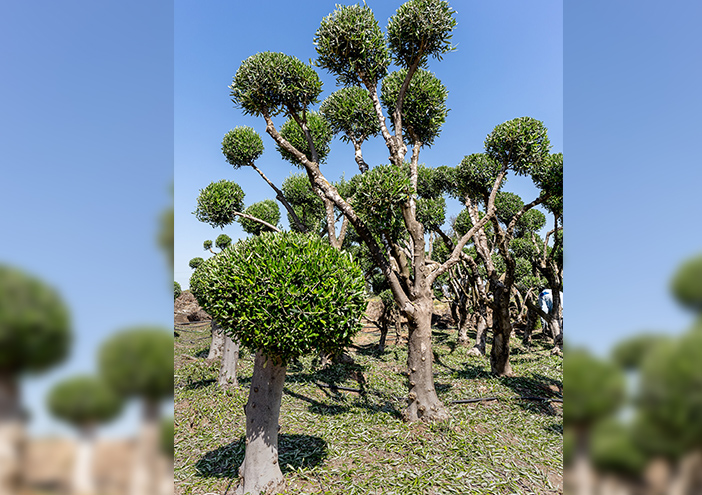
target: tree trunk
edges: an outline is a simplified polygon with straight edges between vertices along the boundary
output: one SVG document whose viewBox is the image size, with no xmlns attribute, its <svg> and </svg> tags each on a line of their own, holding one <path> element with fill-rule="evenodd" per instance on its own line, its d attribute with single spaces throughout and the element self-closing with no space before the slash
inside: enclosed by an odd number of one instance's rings
<svg viewBox="0 0 702 495">
<path fill-rule="evenodd" d="M 588 431 L 582 428 L 576 428 L 576 444 L 573 463 L 574 485 L 573 495 L 594 495 L 594 476 L 593 471 L 589 457 Z"/>
<path fill-rule="evenodd" d="M 273 359 L 267 359 L 259 349 L 255 356 L 254 368 L 248 401 L 244 408 L 246 417 L 246 448 L 244 461 L 239 469 L 240 483 L 235 493 L 241 495 L 248 493 L 269 495 L 279 493 L 285 489 L 285 481 L 278 462 L 278 424 L 286 366 L 275 363 Z"/>
<path fill-rule="evenodd" d="M 408 347 L 409 388 L 408 405 L 405 415 L 408 421 L 429 420 L 440 420 L 448 418 L 448 414 L 438 397 L 435 390 L 432 370 L 433 356 L 431 345 L 431 319 L 433 307 L 431 294 L 413 302 L 416 312 L 413 316 L 408 318 L 409 336 Z"/>
<path fill-rule="evenodd" d="M 396 339 L 395 341 L 396 345 L 400 345 L 403 339 L 402 330 L 403 325 L 402 324 L 402 320 L 401 315 L 399 309 L 395 308 L 392 311 L 392 315 L 394 322 L 395 331 Z"/>
<path fill-rule="evenodd" d="M 389 326 L 389 320 L 391 311 L 392 310 L 384 306 L 383 311 L 379 318 L 380 332 L 380 338 L 378 346 L 378 352 L 383 354 L 384 350 Z"/>
<path fill-rule="evenodd" d="M 530 346 L 532 339 L 532 334 L 536 321 L 536 316 L 532 310 L 528 308 L 526 315 L 526 323 L 524 329 L 523 340 L 523 344 L 526 346 Z"/>
<path fill-rule="evenodd" d="M 141 430 L 137 439 L 136 450 L 133 460 L 134 464 L 130 489 L 130 495 L 152 495 L 158 492 L 158 478 L 156 475 L 155 460 L 159 454 L 159 420 L 158 403 L 144 399 L 142 417 Z"/>
<path fill-rule="evenodd" d="M 469 341 L 467 331 L 470 324 L 471 318 L 470 318 L 467 306 L 467 298 L 463 298 L 459 301 L 458 310 L 458 314 L 459 318 L 458 325 L 458 330 L 457 345 L 462 346 L 468 345 Z"/>
<path fill-rule="evenodd" d="M 468 356 L 484 356 L 486 352 L 487 320 L 485 310 L 484 308 L 480 308 L 475 313 L 477 321 L 476 328 L 476 341 L 473 347 L 467 353 Z"/>
<path fill-rule="evenodd" d="M 234 387 L 238 387 L 236 373 L 239 354 L 239 342 L 227 335 L 223 335 L 224 344 L 223 348 L 222 361 L 218 378 L 218 385 L 222 387 L 232 386 Z"/>
<path fill-rule="evenodd" d="M 0 495 L 16 495 L 19 491 L 21 476 L 21 454 L 24 441 L 24 422 L 19 404 L 19 390 L 17 380 L 14 374 L 0 371 Z"/>
<path fill-rule="evenodd" d="M 493 309 L 493 343 L 490 356 L 491 372 L 498 376 L 512 376 L 512 370 L 509 361 L 510 352 L 509 341 L 512 331 L 509 307 L 509 293 L 499 288 L 493 291 L 495 307 Z"/>
<path fill-rule="evenodd" d="M 73 475 L 73 495 L 93 495 L 96 493 L 95 486 L 95 478 L 93 472 L 94 446 L 95 445 L 94 430 L 92 426 L 87 425 L 81 429 L 80 435 L 78 440 Z"/>
<path fill-rule="evenodd" d="M 224 334 L 221 328 L 216 320 L 212 320 L 211 323 L 212 340 L 207 359 L 211 361 L 217 360 L 222 357 L 224 344 L 225 342 L 224 338 Z"/>
</svg>

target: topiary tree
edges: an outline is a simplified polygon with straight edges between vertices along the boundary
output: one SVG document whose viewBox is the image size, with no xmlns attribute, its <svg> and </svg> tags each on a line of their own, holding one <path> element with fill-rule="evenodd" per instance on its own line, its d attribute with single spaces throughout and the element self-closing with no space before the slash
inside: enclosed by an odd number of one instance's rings
<svg viewBox="0 0 702 495">
<path fill-rule="evenodd" d="M 369 174 L 382 182 L 360 181 L 352 200 L 323 175 L 321 167 L 326 149 L 317 149 L 318 135 L 312 130 L 311 106 L 318 102 L 322 85 L 313 67 L 288 54 L 265 52 L 253 55 L 241 63 L 230 86 L 232 101 L 244 114 L 262 117 L 266 123 L 266 130 L 278 147 L 304 168 L 312 190 L 322 198 L 326 213 L 328 239 L 333 246 L 340 245 L 334 229 L 335 209 L 342 213 L 367 248 L 373 260 L 385 277 L 396 303 L 407 319 L 409 328 L 409 390 L 406 417 L 410 420 L 447 418 L 447 412 L 438 397 L 433 383 L 431 342 L 432 286 L 435 280 L 458 262 L 462 249 L 476 231 L 494 216 L 494 197 L 507 172 L 529 173 L 548 152 L 549 142 L 536 124 L 520 128 L 526 132 L 518 136 L 503 134 L 495 137 L 494 142 L 513 137 L 511 143 L 503 142 L 503 150 L 515 149 L 498 160 L 497 173 L 491 177 L 493 187 L 485 209 L 486 215 L 457 242 L 446 262 L 439 264 L 427 258 L 425 236 L 429 228 L 421 222 L 435 215 L 420 216 L 423 207 L 418 199 L 419 154 L 422 148 L 433 143 L 446 116 L 445 89 L 434 75 L 423 71 L 429 58 L 439 58 L 451 50 L 451 34 L 456 22 L 454 12 L 445 0 L 410 0 L 389 20 L 386 40 L 370 8 L 365 5 L 339 6 L 322 21 L 314 37 L 317 54 L 316 66 L 330 71 L 344 87 L 360 86 L 367 90 L 372 112 L 368 118 L 376 120 L 389 154 L 391 164 L 374 174 L 376 167 L 365 172 L 360 147 L 355 147 L 355 157 L 364 177 Z M 349 106 L 350 112 L 326 112 L 322 114 L 358 121 L 358 115 L 370 109 L 363 98 L 350 92 L 337 94 L 335 105 Z M 279 114 L 293 120 L 306 138 L 297 145 L 272 120 Z M 372 135 L 370 130 L 355 134 L 353 122 L 335 122 L 330 129 L 344 132 L 349 140 Z M 387 75 L 391 60 L 404 72 L 394 76 L 382 87 L 383 95 L 378 95 L 378 86 Z M 504 337 L 496 346 L 503 362 L 508 343 Z M 396 214 L 386 215 L 379 205 L 390 205 Z M 383 220 L 392 220 L 390 226 L 403 229 L 402 236 L 388 226 Z M 440 211 L 440 204 L 426 204 L 432 212 Z M 504 366 L 495 371 L 504 375 L 510 370 Z M 411 157 L 405 166 L 406 154 L 411 148 Z M 391 116 L 389 126 L 385 114 Z"/>
<path fill-rule="evenodd" d="M 277 493 L 284 489 L 285 482 L 278 463 L 278 422 L 285 372 L 289 362 L 307 353 L 333 354 L 349 344 L 360 327 L 360 320 L 365 308 L 364 283 L 361 271 L 348 255 L 333 248 L 319 237 L 290 233 L 266 233 L 239 242 L 218 255 L 207 260 L 191 277 L 191 287 L 197 287 L 205 309 L 221 322 L 225 331 L 240 341 L 242 345 L 255 353 L 255 363 L 248 401 L 245 407 L 246 419 L 246 454 L 239 471 L 241 478 L 237 493 Z"/>
<path fill-rule="evenodd" d="M 23 437 L 24 417 L 21 406 L 19 381 L 21 376 L 27 373 L 41 373 L 62 361 L 67 356 L 72 340 L 72 334 L 68 309 L 58 293 L 39 279 L 16 268 L 0 264 L 0 492 L 17 494 L 20 468 L 19 454 Z"/>
<path fill-rule="evenodd" d="M 50 390 L 47 400 L 48 409 L 56 417 L 67 422 L 78 429 L 80 434 L 73 474 L 73 493 L 80 495 L 92 495 L 96 493 L 95 481 L 92 466 L 95 439 L 94 430 L 98 425 L 111 421 L 121 413 L 123 405 L 123 399 L 99 377 L 80 375 L 60 381 Z"/>
<path fill-rule="evenodd" d="M 231 244 L 232 240 L 228 235 L 224 234 L 220 234 L 215 240 L 215 244 L 218 249 L 223 250 L 225 249 Z"/>
<path fill-rule="evenodd" d="M 156 471 L 153 464 L 158 452 L 159 406 L 164 399 L 172 396 L 174 383 L 173 368 L 173 336 L 165 329 L 157 327 L 134 327 L 117 332 L 102 344 L 99 353 L 99 366 L 100 374 L 109 385 L 120 395 L 125 398 L 134 398 L 140 400 L 142 405 L 142 422 L 134 463 L 132 492 L 136 495 L 150 495 L 157 492 L 157 481 L 153 475 Z"/>
<path fill-rule="evenodd" d="M 180 284 L 176 281 L 174 281 L 174 300 L 176 299 L 181 295 L 182 291 Z"/>
<path fill-rule="evenodd" d="M 615 364 L 595 358 L 587 351 L 583 349 L 570 350 L 566 347 L 563 369 L 565 379 L 564 386 L 564 402 L 563 417 L 566 428 L 574 437 L 574 446 L 573 459 L 576 481 L 584 493 L 591 493 L 592 482 L 589 441 L 592 428 L 601 421 L 611 417 L 621 406 L 625 397 L 625 384 L 623 372 Z"/>
<path fill-rule="evenodd" d="M 189 266 L 191 269 L 195 269 L 204 261 L 203 258 L 199 257 L 194 257 L 196 258 L 192 258 L 189 262 Z"/>
</svg>

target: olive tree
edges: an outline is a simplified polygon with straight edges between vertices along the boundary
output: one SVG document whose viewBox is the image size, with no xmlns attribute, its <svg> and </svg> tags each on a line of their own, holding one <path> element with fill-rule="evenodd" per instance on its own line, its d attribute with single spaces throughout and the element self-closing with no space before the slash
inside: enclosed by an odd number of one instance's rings
<svg viewBox="0 0 702 495">
<path fill-rule="evenodd" d="M 108 422 L 117 417 L 122 411 L 123 399 L 99 377 L 84 375 L 80 375 L 65 379 L 55 384 L 50 391 L 47 400 L 48 409 L 56 417 L 67 422 L 79 430 L 79 438 L 73 472 L 73 493 L 77 495 L 93 495 L 97 493 L 93 471 L 94 446 L 95 442 L 95 428 L 101 424 Z"/>
<path fill-rule="evenodd" d="M 576 482 L 580 489 L 579 493 L 592 493 L 592 475 L 590 457 L 590 438 L 593 427 L 602 421 L 610 418 L 622 406 L 625 396 L 625 384 L 623 372 L 614 363 L 596 358 L 584 349 L 569 350 L 567 346 L 564 358 L 564 402 L 563 417 L 566 428 L 574 438 L 573 459 Z"/>
<path fill-rule="evenodd" d="M 396 302 L 409 322 L 409 391 L 406 415 L 409 420 L 444 418 L 448 415 L 433 385 L 431 341 L 432 283 L 458 261 L 463 247 L 477 230 L 494 216 L 494 195 L 509 170 L 523 172 L 548 152 L 548 141 L 534 125 L 537 136 L 522 135 L 522 146 L 501 161 L 484 217 L 459 240 L 446 262 L 440 265 L 426 258 L 425 227 L 418 216 L 417 186 L 420 150 L 434 143 L 447 112 L 445 104 L 446 90 L 436 77 L 423 69 L 430 57 L 439 58 L 451 50 L 451 33 L 456 23 L 453 9 L 443 0 L 410 0 L 389 20 L 387 41 L 370 8 L 366 5 L 340 6 L 323 20 L 314 38 L 318 56 L 316 65 L 331 72 L 344 87 L 361 86 L 368 92 L 372 117 L 377 123 L 391 162 L 383 173 L 392 190 L 366 187 L 364 196 L 346 200 L 321 171 L 322 151 L 317 149 L 308 115 L 319 100 L 322 84 L 314 68 L 287 54 L 267 52 L 254 54 L 240 64 L 230 87 L 232 102 L 246 114 L 263 117 L 267 131 L 280 149 L 289 154 L 304 168 L 313 190 L 323 196 L 328 215 L 330 203 L 343 214 L 365 244 L 387 280 Z M 402 213 L 400 220 L 408 236 L 401 246 L 378 230 L 377 217 L 361 214 L 358 209 L 369 200 L 394 207 Z M 306 139 L 299 148 L 276 125 L 272 118 L 281 114 L 295 122 Z M 364 172 L 362 154 L 355 148 L 355 158 L 364 177 L 375 169 Z M 397 73 L 387 74 L 392 60 L 401 68 Z M 406 248 L 409 254 L 400 262 L 395 255 Z M 365 105 L 362 98 L 351 94 L 350 99 Z M 409 149 L 412 155 L 406 167 L 405 160 Z M 328 221 L 330 242 L 335 240 Z M 405 271 L 401 265 L 404 260 L 410 269 Z M 383 94 L 379 95 L 378 86 L 381 81 Z M 365 132 L 358 135 L 371 136 L 373 132 Z M 345 129 L 354 130 L 348 121 Z M 531 160 L 523 157 L 525 149 Z"/>
<path fill-rule="evenodd" d="M 44 372 L 62 361 L 67 356 L 72 340 L 72 334 L 68 309 L 57 291 L 37 278 L 18 269 L 5 265 L 0 265 L 0 492 L 11 493 L 18 491 L 19 453 L 23 437 L 24 420 L 21 405 L 19 380 L 24 374 Z"/>
<path fill-rule="evenodd" d="M 157 481 L 153 475 L 155 471 L 153 463 L 158 451 L 159 407 L 163 400 L 172 396 L 174 383 L 173 368 L 173 336 L 165 329 L 157 327 L 136 327 L 117 332 L 102 344 L 99 353 L 99 366 L 100 374 L 109 385 L 120 395 L 125 398 L 134 398 L 141 401 L 142 409 L 141 431 L 139 435 L 134 463 L 132 491 L 135 495 L 149 495 L 157 492 Z"/>
<path fill-rule="evenodd" d="M 347 254 L 335 249 L 318 237 L 291 232 L 281 233 L 266 233 L 241 241 L 204 263 L 191 277 L 191 286 L 199 288 L 203 305 L 209 313 L 222 322 L 224 330 L 256 354 L 248 401 L 245 407 L 246 421 L 246 456 L 239 470 L 241 479 L 237 493 L 277 493 L 284 489 L 285 482 L 278 463 L 278 425 L 283 385 L 288 363 L 302 355 L 314 352 L 333 354 L 348 345 L 359 328 L 365 305 L 364 282 L 360 269 Z"/>
</svg>

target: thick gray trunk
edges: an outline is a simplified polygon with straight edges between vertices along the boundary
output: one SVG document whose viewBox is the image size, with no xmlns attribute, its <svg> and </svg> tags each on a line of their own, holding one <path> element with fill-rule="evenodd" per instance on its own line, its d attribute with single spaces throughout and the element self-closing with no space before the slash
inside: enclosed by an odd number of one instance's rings
<svg viewBox="0 0 702 495">
<path fill-rule="evenodd" d="M 225 341 L 224 338 L 224 334 L 220 326 L 216 320 L 212 320 L 211 323 L 212 340 L 207 359 L 213 361 L 219 359 L 223 354 L 223 349 Z"/>
<path fill-rule="evenodd" d="M 93 471 L 94 447 L 95 441 L 93 427 L 87 426 L 82 429 L 82 431 L 77 443 L 76 456 L 74 464 L 73 479 L 73 495 L 94 495 L 96 492 Z"/>
<path fill-rule="evenodd" d="M 447 419 L 448 415 L 435 390 L 432 370 L 433 356 L 431 345 L 431 319 L 433 307 L 431 295 L 421 300 L 413 301 L 417 312 L 408 321 L 409 332 L 408 347 L 409 387 L 408 405 L 405 415 L 408 421 Z"/>
<path fill-rule="evenodd" d="M 239 342 L 227 335 L 224 335 L 224 344 L 223 348 L 222 361 L 218 378 L 218 384 L 222 387 L 227 387 L 229 386 L 238 387 L 236 373 L 239 354 Z"/>
<path fill-rule="evenodd" d="M 152 495 L 158 492 L 158 478 L 156 471 L 155 461 L 159 454 L 159 418 L 158 403 L 146 400 L 143 403 L 141 430 L 137 439 L 136 452 L 133 459 L 134 462 L 130 489 L 130 495 Z"/>
<path fill-rule="evenodd" d="M 19 403 L 19 390 L 15 374 L 0 372 L 0 495 L 16 495 L 19 491 L 21 471 L 21 455 L 24 439 L 24 424 Z"/>
<path fill-rule="evenodd" d="M 512 376 L 512 370 L 509 361 L 510 352 L 509 341 L 512 331 L 512 327 L 510 319 L 509 302 L 509 294 L 502 290 L 494 290 L 494 297 L 495 307 L 493 310 L 493 343 L 490 356 L 491 369 L 492 373 L 498 376 Z"/>
<path fill-rule="evenodd" d="M 246 448 L 244 461 L 239 469 L 240 482 L 235 494 L 242 495 L 247 493 L 268 495 L 278 493 L 285 489 L 285 481 L 278 460 L 278 424 L 286 367 L 266 358 L 260 349 L 255 356 L 254 368 L 248 401 L 245 406 L 246 422 Z"/>
<path fill-rule="evenodd" d="M 536 316 L 533 310 L 528 309 L 526 315 L 526 322 L 524 330 L 523 339 L 523 344 L 528 347 L 531 344 L 532 334 L 536 321 Z"/>
<path fill-rule="evenodd" d="M 471 323 L 471 319 L 468 311 L 467 304 L 467 300 L 464 299 L 460 301 L 458 308 L 458 330 L 457 345 L 462 346 L 468 345 L 469 341 L 467 332 L 469 327 Z"/>
<path fill-rule="evenodd" d="M 475 313 L 477 321 L 476 328 L 476 341 L 473 347 L 467 353 L 468 356 L 484 356 L 486 352 L 487 319 L 484 308 L 481 308 Z"/>
</svg>

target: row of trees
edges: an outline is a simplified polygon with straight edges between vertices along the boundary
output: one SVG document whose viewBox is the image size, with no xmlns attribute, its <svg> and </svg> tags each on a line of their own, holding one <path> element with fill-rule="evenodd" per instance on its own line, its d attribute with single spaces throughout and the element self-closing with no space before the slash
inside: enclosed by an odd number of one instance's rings
<svg viewBox="0 0 702 495">
<path fill-rule="evenodd" d="M 537 120 L 524 116 L 498 125 L 486 138 L 484 152 L 467 156 L 457 167 L 427 167 L 419 164 L 420 150 L 435 143 L 448 112 L 446 105 L 447 88 L 426 67 L 428 60 L 450 52 L 455 13 L 445 1 L 413 1 L 403 4 L 389 21 L 386 38 L 368 6 L 340 7 L 323 20 L 315 36 L 318 57 L 314 65 L 329 70 L 343 87 L 326 98 L 315 112 L 322 85 L 314 68 L 285 53 L 257 53 L 241 63 L 230 87 L 233 103 L 246 114 L 262 117 L 282 157 L 304 170 L 302 174 L 290 176 L 278 189 L 255 164 L 265 148 L 259 135 L 249 127 L 236 127 L 223 138 L 222 151 L 233 168 L 252 166 L 275 191 L 276 198 L 286 209 L 291 230 L 323 235 L 332 247 L 353 251 L 357 260 L 366 259 L 366 274 L 377 293 L 387 290 L 408 323 L 409 381 L 407 416 L 409 420 L 446 418 L 446 411 L 435 392 L 432 375 L 431 318 L 435 288 L 453 279 L 459 301 L 462 294 L 472 293 L 473 310 L 489 307 L 494 338 L 490 358 L 492 372 L 499 376 L 510 375 L 509 340 L 513 329 L 510 311 L 515 296 L 531 315 L 540 314 L 552 327 L 552 334 L 560 337 L 560 302 L 557 295 L 562 289 L 562 154 L 550 155 L 546 128 Z M 199 220 L 221 228 L 238 218 L 246 232 L 278 231 L 279 209 L 270 200 L 243 208 L 244 192 L 235 182 L 222 180 L 202 189 L 195 214 Z M 359 175 L 332 183 L 321 170 L 335 135 L 352 144 Z M 540 194 L 528 202 L 501 189 L 509 173 L 531 177 Z M 389 152 L 390 164 L 371 167 L 364 161 L 362 148 L 366 139 L 379 136 Z M 538 286 L 551 288 L 556 295 L 554 316 L 541 314 L 534 302 Z M 452 231 L 444 232 L 446 199 L 457 199 L 466 207 Z M 554 228 L 542 240 L 537 233 L 544 223 L 535 207 L 541 205 L 553 216 Z M 273 120 L 278 114 L 287 118 L 279 128 Z M 390 73 L 391 61 L 400 68 Z"/>
<path fill-rule="evenodd" d="M 673 495 L 699 493 L 702 488 L 699 472 L 702 465 L 702 430 L 699 420 L 702 410 L 699 392 L 702 381 L 702 300 L 702 255 L 684 262 L 673 278 L 672 291 L 677 300 L 696 314 L 696 320 L 690 329 L 678 336 L 662 333 L 644 333 L 623 340 L 616 345 L 608 358 L 598 358 L 583 349 L 566 349 L 564 369 L 567 381 L 567 400 L 564 405 L 566 466 L 573 466 L 573 483 L 577 493 L 593 493 L 595 479 L 592 474 L 592 466 L 601 473 L 613 475 L 631 485 L 645 485 L 645 470 L 654 463 L 667 467 L 663 486 L 649 488 Z M 626 387 L 627 376 L 635 378 L 636 387 Z"/>
<path fill-rule="evenodd" d="M 302 173 L 289 176 L 279 189 L 256 164 L 265 149 L 261 137 L 250 127 L 236 127 L 223 137 L 222 152 L 234 169 L 251 166 L 274 191 L 276 200 L 286 209 L 290 233 L 281 232 L 279 206 L 270 199 L 244 207 L 244 191 L 236 182 L 225 180 L 212 183 L 200 192 L 194 214 L 200 220 L 220 229 L 237 220 L 252 239 L 238 242 L 206 260 L 192 259 L 191 290 L 222 331 L 256 353 L 254 375 L 247 407 L 247 447 L 239 492 L 280 489 L 283 482 L 277 463 L 277 418 L 286 363 L 303 352 L 336 353 L 350 342 L 364 306 L 362 290 L 364 283 L 402 314 L 408 325 L 408 397 L 405 415 L 408 421 L 443 419 L 449 417 L 434 388 L 432 368 L 431 319 L 436 288 L 453 286 L 461 313 L 476 312 L 485 320 L 490 312 L 493 335 L 490 362 L 494 375 L 510 376 L 509 348 L 515 300 L 519 314 L 545 317 L 555 338 L 561 338 L 559 293 L 562 289 L 562 154 L 552 155 L 545 125 L 527 116 L 499 124 L 486 138 L 484 152 L 466 156 L 458 166 L 427 167 L 419 162 L 421 150 L 435 143 L 447 115 L 447 88 L 426 68 L 428 61 L 450 52 L 455 11 L 444 0 L 409 0 L 390 18 L 385 36 L 368 5 L 339 6 L 323 20 L 314 38 L 318 56 L 315 65 L 334 74 L 342 88 L 328 96 L 315 111 L 323 87 L 314 67 L 284 53 L 260 52 L 242 62 L 230 85 L 232 102 L 246 114 L 261 117 L 282 158 L 302 169 Z M 334 135 L 352 144 L 359 174 L 332 183 L 322 171 Z M 528 202 L 501 190 L 509 173 L 529 177 L 540 192 Z M 387 148 L 390 163 L 371 166 L 363 158 L 363 143 L 378 136 Z M 549 287 L 556 294 L 552 316 L 542 313 L 534 301 L 540 287 Z M 447 198 L 457 200 L 466 207 L 449 231 L 444 231 Z M 554 227 L 543 239 L 538 236 L 546 221 L 539 204 L 552 215 Z M 212 241 L 205 241 L 203 249 L 211 251 Z M 277 127 L 278 115 L 286 119 Z M 363 269 L 350 262 L 349 254 Z M 399 68 L 391 73 L 391 62 Z"/>
</svg>

